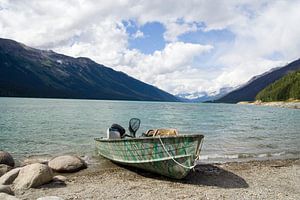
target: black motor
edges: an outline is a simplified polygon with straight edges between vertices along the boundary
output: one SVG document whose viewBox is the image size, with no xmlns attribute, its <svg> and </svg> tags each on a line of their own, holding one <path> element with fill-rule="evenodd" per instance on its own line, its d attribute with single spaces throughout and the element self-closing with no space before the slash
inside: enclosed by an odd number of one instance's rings
<svg viewBox="0 0 300 200">
<path fill-rule="evenodd" d="M 120 125 L 118 124 L 112 124 L 110 128 L 108 130 L 108 138 L 115 137 L 117 135 L 119 135 L 120 138 L 128 137 L 132 137 L 132 138 L 136 137 L 136 133 L 140 126 L 141 120 L 137 118 L 131 118 L 129 122 L 129 129 L 130 135 L 124 133 L 127 131 Z M 116 132 L 118 133 L 115 133 Z"/>
<path fill-rule="evenodd" d="M 125 135 L 126 130 L 125 132 L 125 130 L 121 125 L 117 124 L 112 124 L 111 127 L 111 129 L 117 130 L 120 134 L 120 136 L 122 139 Z"/>
</svg>

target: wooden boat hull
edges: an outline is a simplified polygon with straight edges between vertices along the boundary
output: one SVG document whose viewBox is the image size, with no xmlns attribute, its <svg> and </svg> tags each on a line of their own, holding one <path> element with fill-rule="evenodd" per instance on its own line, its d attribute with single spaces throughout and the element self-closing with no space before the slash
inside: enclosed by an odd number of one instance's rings
<svg viewBox="0 0 300 200">
<path fill-rule="evenodd" d="M 203 135 L 181 135 L 177 136 L 146 137 L 122 139 L 113 139 L 95 138 L 97 151 L 100 155 L 114 162 L 142 169 L 173 178 L 179 179 L 183 178 L 187 175 L 194 164 L 195 159 L 199 156 L 200 152 Z"/>
</svg>

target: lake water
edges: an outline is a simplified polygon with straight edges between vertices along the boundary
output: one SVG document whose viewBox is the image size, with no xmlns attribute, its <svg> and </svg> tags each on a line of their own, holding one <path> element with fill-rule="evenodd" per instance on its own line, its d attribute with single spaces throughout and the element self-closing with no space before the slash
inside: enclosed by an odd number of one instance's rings
<svg viewBox="0 0 300 200">
<path fill-rule="evenodd" d="M 68 153 L 91 156 L 95 155 L 95 146 L 93 138 L 105 136 L 106 130 L 113 123 L 117 123 L 127 128 L 129 119 L 133 117 L 140 118 L 142 123 L 138 135 L 148 129 L 159 128 L 177 128 L 180 134 L 202 133 L 205 137 L 202 149 L 201 159 L 208 162 L 213 161 L 224 161 L 240 159 L 285 158 L 300 157 L 300 110 L 246 105 L 223 104 L 177 103 L 152 102 L 118 101 L 86 100 L 51 99 L 19 98 L 0 98 L 0 150 L 11 152 L 16 158 L 20 158 L 31 155 L 59 155 Z"/>
</svg>

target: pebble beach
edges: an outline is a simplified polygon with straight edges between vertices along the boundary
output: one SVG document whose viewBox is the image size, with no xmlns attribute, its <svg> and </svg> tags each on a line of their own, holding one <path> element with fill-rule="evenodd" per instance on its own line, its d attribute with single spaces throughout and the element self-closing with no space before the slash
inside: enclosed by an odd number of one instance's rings
<svg viewBox="0 0 300 200">
<path fill-rule="evenodd" d="M 202 163 L 196 166 L 194 170 L 183 180 L 175 180 L 136 169 L 126 168 L 114 164 L 106 160 L 100 162 L 89 164 L 89 167 L 76 173 L 66 174 L 62 174 L 68 179 L 64 182 L 51 182 L 38 188 L 31 188 L 28 190 L 15 192 L 15 197 L 26 200 L 37 199 L 43 196 L 55 196 L 64 199 L 150 199 L 296 199 L 300 198 L 300 159 L 287 159 L 285 160 L 272 160 L 256 161 L 207 164 Z"/>
</svg>

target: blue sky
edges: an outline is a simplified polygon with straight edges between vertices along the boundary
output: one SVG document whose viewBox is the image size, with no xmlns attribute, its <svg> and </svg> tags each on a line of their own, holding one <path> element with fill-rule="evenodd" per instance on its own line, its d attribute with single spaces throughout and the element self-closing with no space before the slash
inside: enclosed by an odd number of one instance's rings
<svg viewBox="0 0 300 200">
<path fill-rule="evenodd" d="M 141 51 L 142 53 L 147 54 L 151 54 L 155 51 L 164 49 L 165 45 L 165 40 L 164 42 L 163 34 L 165 30 L 164 26 L 160 23 L 158 22 L 154 22 L 148 23 L 140 27 L 139 28 L 135 21 L 125 21 L 123 23 L 126 28 L 126 32 L 131 36 L 129 39 L 129 48 L 132 49 L 137 49 Z M 135 34 L 138 30 L 142 32 L 144 36 L 136 38 L 134 36 Z"/>
<path fill-rule="evenodd" d="M 129 49 L 137 49 L 141 52 L 145 54 L 151 54 L 157 51 L 163 50 L 168 42 L 164 38 L 164 33 L 166 29 L 162 23 L 156 22 L 150 22 L 143 25 L 139 27 L 136 21 L 128 20 L 130 21 L 124 21 L 123 24 L 125 26 L 127 34 L 130 35 L 129 42 Z M 201 63 L 202 66 L 207 66 L 211 64 L 211 61 L 219 50 L 221 50 L 223 46 L 227 46 L 231 43 L 234 42 L 235 36 L 230 30 L 224 29 L 220 30 L 216 30 L 204 31 L 203 28 L 205 28 L 205 24 L 199 23 L 197 26 L 197 31 L 185 33 L 178 37 L 178 41 L 186 43 L 194 43 L 206 45 L 213 45 L 215 48 L 210 52 L 203 55 L 200 55 L 195 58 L 195 63 Z M 135 35 L 138 31 L 143 33 L 143 36 L 135 37 Z"/>
<path fill-rule="evenodd" d="M 236 87 L 244 83 L 254 76 L 269 70 L 274 67 L 282 66 L 300 57 L 300 26 L 296 26 L 300 20 L 300 0 L 275 1 L 267 0 L 256 1 L 248 0 L 240 1 L 230 0 L 226 1 L 210 0 L 205 1 L 157 0 L 145 1 L 131 0 L 125 1 L 121 0 L 111 1 L 75 0 L 71 2 L 56 0 L 39 1 L 35 0 L 22 1 L 0 0 L 0 37 L 16 40 L 30 46 L 43 49 L 51 49 L 57 52 L 76 57 L 85 56 L 116 70 L 124 72 L 140 80 L 153 85 L 173 94 L 189 93 L 194 95 L 206 93 L 215 94 L 223 87 Z"/>
</svg>

